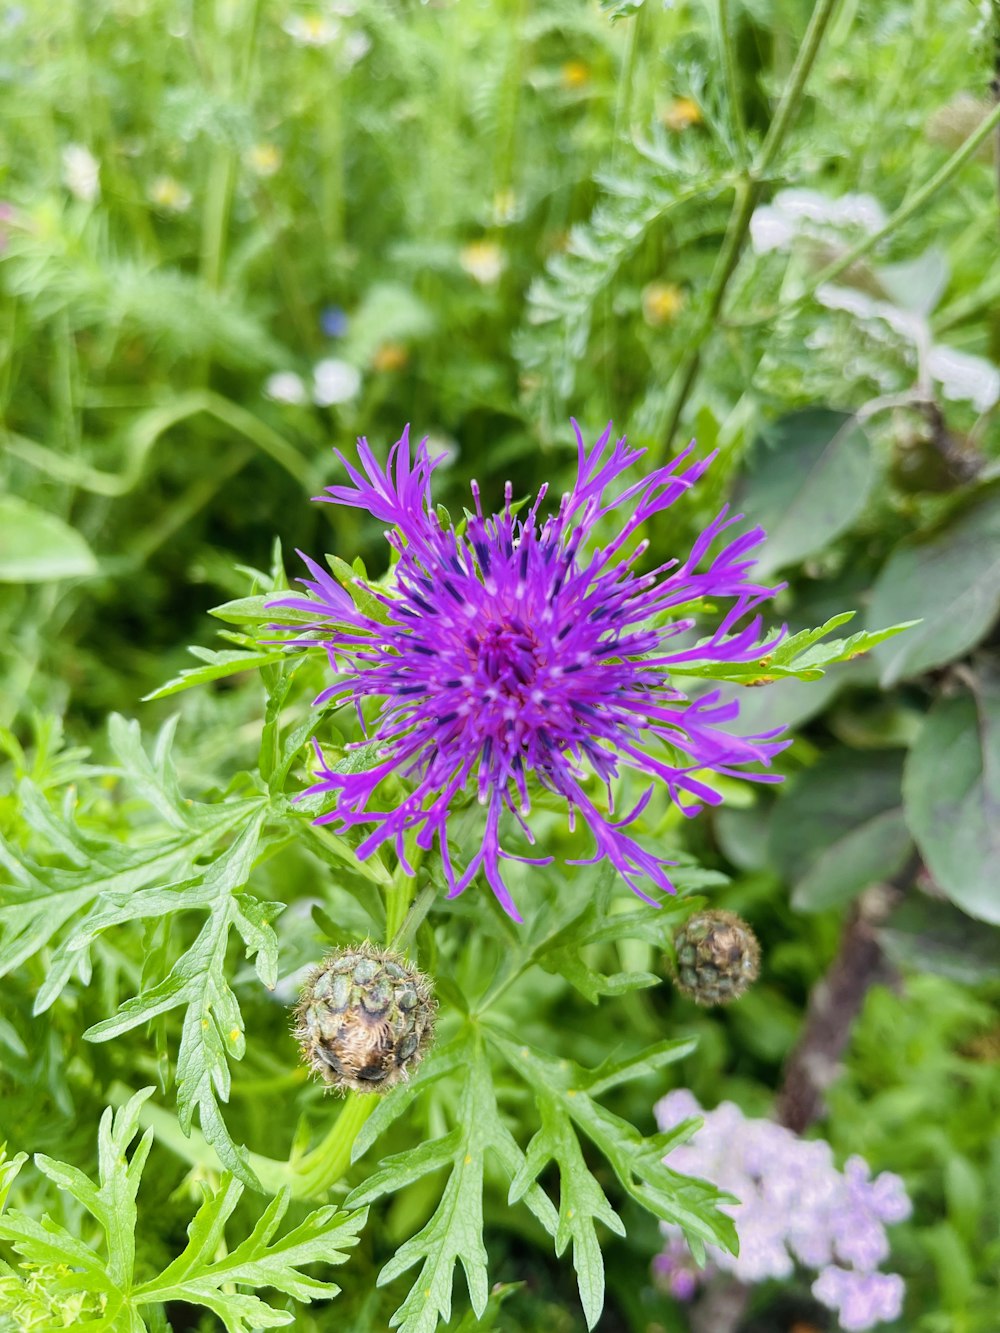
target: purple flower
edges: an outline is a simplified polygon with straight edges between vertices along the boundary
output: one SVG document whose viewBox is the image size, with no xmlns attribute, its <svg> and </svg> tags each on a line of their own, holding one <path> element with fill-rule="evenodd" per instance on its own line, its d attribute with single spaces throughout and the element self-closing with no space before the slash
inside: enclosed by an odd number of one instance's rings
<svg viewBox="0 0 1000 1333">
<path fill-rule="evenodd" d="M 857 1272 L 832 1266 L 823 1270 L 812 1286 L 812 1293 L 821 1303 L 836 1311 L 841 1328 L 850 1332 L 869 1329 L 881 1322 L 896 1319 L 901 1313 L 905 1286 L 898 1275 L 875 1272 Z"/>
<path fill-rule="evenodd" d="M 737 1197 L 740 1203 L 726 1206 L 736 1225 L 741 1250 L 736 1257 L 712 1245 L 707 1246 L 709 1266 L 695 1277 L 700 1284 L 717 1271 L 727 1272 L 746 1283 L 790 1277 L 796 1261 L 820 1272 L 811 1289 L 817 1299 L 835 1311 L 844 1330 L 863 1330 L 900 1314 L 904 1285 L 898 1276 L 874 1271 L 890 1252 L 883 1224 L 907 1218 L 911 1208 L 901 1179 L 889 1172 L 872 1179 L 869 1167 L 860 1157 L 849 1158 L 842 1173 L 834 1165 L 832 1150 L 827 1142 L 802 1140 L 790 1130 L 766 1119 L 747 1119 L 736 1105 L 727 1101 L 705 1114 L 689 1090 L 670 1092 L 655 1108 L 660 1129 L 668 1130 L 700 1114 L 705 1122 L 690 1141 L 671 1150 L 668 1165 L 684 1174 L 700 1176 Z M 669 1280 L 693 1270 L 677 1226 L 660 1224 L 668 1245 L 654 1263 L 654 1276 Z"/>
<path fill-rule="evenodd" d="M 551 513 L 543 516 L 544 486 L 526 512 L 516 513 L 510 482 L 499 514 L 484 515 L 477 483 L 471 484 L 475 509 L 461 529 L 443 525 L 431 502 L 430 477 L 441 458 L 430 459 L 425 440 L 413 454 L 405 431 L 382 467 L 363 438 L 358 445 L 362 471 L 340 456 L 352 484 L 329 487 L 321 500 L 366 510 L 389 527 L 386 537 L 397 556 L 391 590 L 367 589 L 378 602 L 377 618 L 364 614 L 325 570 L 303 555 L 313 578 L 301 581 L 311 594 L 270 603 L 309 613 L 338 678 L 315 702 L 339 702 L 381 701 L 370 740 L 375 762 L 361 772 L 329 768 L 318 749 L 321 776 L 309 792 L 334 792 L 336 805 L 317 822 L 335 821 L 340 828 L 374 825 L 357 850 L 362 859 L 391 838 L 406 869 L 405 835 L 426 851 L 437 840 L 451 897 L 461 893 L 481 868 L 506 912 L 519 919 L 500 870 L 503 857 L 545 865 L 553 858 L 517 856 L 501 847 L 501 824 L 508 820 L 534 842 L 528 819 L 535 784 L 566 802 L 570 826 L 580 816 L 595 840 L 593 862 L 607 858 L 638 895 L 652 902 L 639 883 L 672 892 L 664 858 L 643 846 L 628 831 L 660 781 L 686 816 L 721 799 L 707 780 L 714 774 L 777 782 L 776 776 L 742 770 L 749 764 L 767 764 L 783 746 L 773 732 L 747 739 L 726 728 L 738 715 L 738 704 L 720 702 L 718 689 L 688 700 L 670 676 L 696 664 L 753 661 L 763 654 L 761 618 L 751 613 L 774 592 L 749 578 L 762 529 L 744 532 L 712 553 L 717 539 L 737 521 L 724 507 L 685 554 L 644 573 L 636 568 L 649 542 L 632 541 L 641 525 L 687 492 L 712 459 L 692 460 L 693 444 L 669 464 L 615 491 L 615 483 L 643 455 L 607 430 L 589 450 L 575 425 L 578 443 L 578 478 Z M 448 835 L 454 808 L 471 787 L 486 811 L 481 843 L 460 869 L 453 867 Z M 614 786 L 624 766 L 653 781 L 633 809 L 616 812 Z M 706 599 L 731 601 L 715 630 L 696 644 L 692 612 Z M 387 810 L 371 808 L 378 787 L 389 779 L 403 779 L 405 794 L 396 785 Z M 605 536 L 610 516 L 619 515 L 617 534 Z M 606 804 L 594 792 L 594 778 L 606 792 Z"/>
</svg>

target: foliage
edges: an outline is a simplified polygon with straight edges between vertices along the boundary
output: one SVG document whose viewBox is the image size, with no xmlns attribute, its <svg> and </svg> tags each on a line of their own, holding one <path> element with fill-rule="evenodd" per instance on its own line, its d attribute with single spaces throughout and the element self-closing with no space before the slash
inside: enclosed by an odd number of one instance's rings
<svg viewBox="0 0 1000 1333">
<path fill-rule="evenodd" d="M 204 1306 L 216 1313 L 229 1333 L 281 1326 L 294 1322 L 292 1314 L 274 1309 L 255 1295 L 236 1293 L 234 1286 L 276 1289 L 304 1302 L 337 1295 L 338 1287 L 300 1272 L 302 1266 L 321 1260 L 327 1264 L 344 1262 L 366 1218 L 364 1211 L 342 1216 L 332 1205 L 317 1209 L 298 1225 L 275 1239 L 289 1203 L 287 1189 L 271 1201 L 246 1239 L 229 1250 L 224 1230 L 244 1191 L 241 1183 L 224 1174 L 217 1188 L 206 1190 L 202 1204 L 188 1228 L 188 1245 L 156 1278 L 135 1282 L 136 1197 L 154 1134 L 147 1129 L 129 1159 L 125 1156 L 137 1133 L 142 1103 L 153 1093 L 151 1088 L 136 1094 L 113 1115 L 109 1108 L 102 1116 L 99 1133 L 99 1186 L 79 1169 L 39 1153 L 34 1160 L 40 1172 L 79 1203 L 101 1228 L 103 1254 L 45 1214 L 39 1219 L 10 1208 L 0 1218 L 0 1234 L 21 1258 L 20 1269 L 36 1270 L 26 1279 L 6 1264 L 0 1274 L 3 1308 L 16 1327 L 68 1326 L 95 1326 L 140 1332 L 149 1326 L 142 1307 L 161 1307 L 171 1299 Z"/>
<path fill-rule="evenodd" d="M 399 5 L 382 0 L 336 5 L 40 0 L 5 12 L 0 149 L 0 432 L 0 977 L 0 1328 L 279 1327 L 417 1330 L 685 1326 L 686 1316 L 648 1277 L 661 1220 L 681 1225 L 692 1246 L 735 1243 L 723 1196 L 661 1160 L 695 1125 L 657 1134 L 651 1106 L 673 1084 L 766 1116 L 846 915 L 883 904 L 877 939 L 902 978 L 869 994 L 821 1127 L 838 1152 L 902 1174 L 917 1205 L 893 1255 L 910 1291 L 904 1326 L 925 1333 L 991 1333 L 996 1291 L 996 894 L 998 534 L 998 340 L 993 78 L 996 5 L 796 3 Z M 509 476 L 519 498 L 570 475 L 570 411 L 590 435 L 610 418 L 660 462 L 691 436 L 718 456 L 698 489 L 650 533 L 649 568 L 672 556 L 725 501 L 770 530 L 761 574 L 782 587 L 762 659 L 691 674 L 678 685 L 738 700 L 746 734 L 792 728 L 780 790 L 719 778 L 724 807 L 689 822 L 657 792 L 635 827 L 677 862 L 678 897 L 655 909 L 580 859 L 590 848 L 538 800 L 551 865 L 510 871 L 525 925 L 506 922 L 479 884 L 447 902 L 435 856 L 357 860 L 353 840 L 311 823 L 312 741 L 330 764 L 366 765 L 354 711 L 311 707 L 330 671 L 323 651 L 294 652 L 264 602 L 300 570 L 282 551 L 328 549 L 331 571 L 368 613 L 392 578 L 378 565 L 382 525 L 307 499 L 340 473 L 328 446 L 364 431 L 380 453 L 407 419 L 446 453 L 444 500 L 459 514 L 474 476 L 491 504 Z M 440 1038 L 415 1078 L 381 1100 L 331 1101 L 297 1069 L 288 1013 L 304 971 L 328 946 L 394 934 L 437 984 Z M 665 983 L 673 929 L 708 899 L 749 916 L 762 942 L 762 981 L 725 1014 L 697 1012 Z M 774 1323 L 775 1291 L 759 1292 L 755 1314 Z"/>
</svg>

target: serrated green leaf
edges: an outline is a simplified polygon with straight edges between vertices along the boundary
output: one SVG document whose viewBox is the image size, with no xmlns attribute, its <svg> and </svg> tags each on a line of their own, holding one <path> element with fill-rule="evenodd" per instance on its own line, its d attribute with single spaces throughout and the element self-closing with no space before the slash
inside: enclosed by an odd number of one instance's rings
<svg viewBox="0 0 1000 1333">
<path fill-rule="evenodd" d="M 569 1060 L 553 1058 L 490 1027 L 490 1040 L 534 1093 L 543 1090 L 600 1151 L 631 1198 L 656 1217 L 680 1225 L 691 1244 L 712 1243 L 736 1252 L 736 1231 L 731 1219 L 719 1210 L 719 1205 L 732 1200 L 713 1186 L 683 1176 L 663 1165 L 660 1140 L 644 1138 L 631 1124 L 596 1103 L 588 1092 L 588 1080 L 600 1071 L 585 1071 Z"/>
<path fill-rule="evenodd" d="M 367 1203 L 431 1171 L 452 1167 L 436 1211 L 422 1230 L 405 1242 L 380 1272 L 377 1285 L 383 1286 L 419 1263 L 420 1272 L 406 1299 L 393 1315 L 389 1325 L 407 1333 L 434 1333 L 439 1321 L 450 1319 L 455 1264 L 462 1264 L 474 1313 L 481 1317 L 488 1298 L 487 1255 L 483 1241 L 483 1170 L 487 1151 L 497 1157 L 510 1179 L 523 1167 L 524 1155 L 499 1115 L 491 1073 L 479 1034 L 469 1031 L 453 1048 L 465 1075 L 454 1128 L 444 1136 L 387 1160 L 347 1198 L 347 1207 Z M 536 1184 L 524 1190 L 524 1202 L 548 1230 L 554 1235 L 558 1222 L 554 1208 Z"/>
<path fill-rule="evenodd" d="M 284 647 L 255 650 L 225 650 L 213 651 L 192 646 L 189 651 L 206 659 L 205 664 L 199 667 L 183 669 L 177 676 L 142 698 L 145 703 L 173 695 L 184 690 L 246 671 L 260 668 L 283 661 L 287 656 L 287 651 Z"/>
<path fill-rule="evenodd" d="M 241 1288 L 274 1289 L 301 1302 L 332 1298 L 340 1288 L 300 1271 L 306 1264 L 344 1262 L 367 1218 L 364 1211 L 345 1214 L 328 1205 L 317 1209 L 284 1235 L 276 1235 L 289 1201 L 287 1188 L 271 1200 L 247 1237 L 233 1247 L 226 1243 L 225 1229 L 243 1193 L 242 1184 L 225 1174 L 215 1190 L 203 1185 L 205 1198 L 188 1228 L 188 1245 L 159 1276 L 138 1285 L 133 1284 L 137 1217 L 136 1198 L 144 1166 L 153 1142 L 150 1128 L 127 1156 L 138 1129 L 142 1106 L 154 1090 L 148 1087 L 133 1095 L 117 1112 L 104 1112 L 99 1131 L 98 1184 L 77 1168 L 38 1153 L 34 1159 L 40 1171 L 81 1204 L 102 1229 L 103 1247 L 88 1246 L 46 1215 L 38 1219 L 13 1210 L 0 1214 L 0 1233 L 27 1262 L 50 1274 L 64 1295 L 91 1294 L 99 1299 L 100 1320 L 81 1319 L 80 1325 L 121 1333 L 145 1333 L 144 1309 L 177 1300 L 211 1310 L 229 1333 L 244 1333 L 292 1324 L 294 1315 Z"/>
<path fill-rule="evenodd" d="M 235 1146 L 219 1110 L 219 1102 L 228 1100 L 230 1087 L 229 1058 L 242 1059 L 245 1049 L 242 1014 L 226 975 L 226 955 L 230 930 L 234 925 L 242 937 L 249 956 L 264 954 L 257 967 L 267 977 L 276 973 L 277 941 L 268 923 L 270 909 L 236 890 L 245 884 L 259 849 L 266 811 L 258 808 L 233 842 L 206 871 L 199 882 L 181 888 L 182 905 L 207 907 L 209 916 L 191 947 L 179 958 L 165 979 L 122 1005 L 117 1014 L 90 1027 L 83 1036 L 92 1042 L 106 1041 L 182 1004 L 185 1008 L 177 1065 L 178 1118 L 183 1130 L 189 1131 L 197 1108 L 202 1129 L 227 1169 L 251 1186 L 258 1184 L 246 1160 L 246 1153 Z M 178 908 L 166 891 L 154 889 L 118 906 L 95 921 L 97 929 L 125 918 L 153 916 Z"/>
<path fill-rule="evenodd" d="M 301 1273 L 302 1266 L 318 1262 L 337 1264 L 345 1262 L 368 1216 L 364 1210 L 343 1214 L 331 1205 L 314 1210 L 294 1229 L 274 1239 L 290 1200 L 287 1187 L 270 1202 L 247 1238 L 225 1254 L 224 1230 L 242 1195 L 243 1185 L 226 1174 L 215 1192 L 209 1191 L 188 1229 L 188 1244 L 183 1252 L 156 1278 L 135 1288 L 134 1299 L 138 1306 L 175 1300 L 203 1306 L 216 1313 L 229 1333 L 237 1333 L 292 1324 L 295 1318 L 289 1312 L 276 1310 L 259 1297 L 235 1292 L 234 1287 L 273 1288 L 299 1301 L 327 1300 L 339 1294 L 339 1286 Z"/>
<path fill-rule="evenodd" d="M 559 1223 L 555 1239 L 556 1254 L 561 1255 L 571 1240 L 573 1247 L 573 1261 L 588 1328 L 594 1327 L 603 1309 L 605 1285 L 603 1257 L 594 1222 L 599 1221 L 620 1236 L 625 1234 L 625 1227 L 608 1202 L 602 1189 L 587 1167 L 570 1119 L 554 1098 L 544 1088 L 535 1095 L 541 1118 L 541 1127 L 529 1144 L 524 1163 L 510 1185 L 509 1202 L 517 1202 L 551 1160 L 558 1164 L 560 1176 L 560 1198 Z"/>
<path fill-rule="evenodd" d="M 685 662 L 676 674 L 699 678 L 727 681 L 742 685 L 763 686 L 789 677 L 811 682 L 820 679 L 827 668 L 839 663 L 850 661 L 871 650 L 887 640 L 912 628 L 920 622 L 909 621 L 872 631 L 859 631 L 845 639 L 835 639 L 826 643 L 818 642 L 823 636 L 851 619 L 855 613 L 847 612 L 833 617 L 819 628 L 802 631 L 782 641 L 774 634 L 764 643 L 760 657 L 753 662 L 741 663 L 716 662 L 699 664 Z"/>
</svg>

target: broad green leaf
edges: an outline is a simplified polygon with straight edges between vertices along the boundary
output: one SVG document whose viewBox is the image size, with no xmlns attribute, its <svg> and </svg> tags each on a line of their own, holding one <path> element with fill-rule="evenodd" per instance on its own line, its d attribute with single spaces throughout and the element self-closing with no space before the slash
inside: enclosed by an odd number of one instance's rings
<svg viewBox="0 0 1000 1333">
<path fill-rule="evenodd" d="M 919 617 L 923 623 L 898 640 L 880 646 L 874 655 L 881 671 L 882 685 L 888 686 L 959 658 L 981 641 L 1000 613 L 1000 492 L 994 490 L 974 506 L 959 513 L 931 537 L 908 538 L 899 544 L 883 567 L 874 587 L 867 620 L 874 626 Z"/>
<path fill-rule="evenodd" d="M 794 412 L 765 427 L 751 449 L 735 502 L 751 522 L 762 524 L 769 536 L 757 559 L 756 576 L 764 578 L 821 550 L 853 524 L 865 505 L 874 476 L 874 462 L 868 437 L 854 415 L 820 407 Z M 885 616 L 874 623 L 886 623 Z"/>
<path fill-rule="evenodd" d="M 974 985 L 1000 978 L 1000 955 L 995 934 L 984 930 L 974 919 L 950 903 L 914 895 L 904 901 L 878 930 L 879 942 L 892 961 L 912 971 L 937 974 L 967 985 Z"/>
<path fill-rule="evenodd" d="M 873 883 L 893 876 L 904 863 L 911 845 L 901 810 L 902 752 L 864 752 L 834 750 L 799 776 L 794 786 L 781 799 L 770 830 L 769 855 L 792 888 L 792 905 L 802 911 L 819 911 L 845 903 Z"/>
<path fill-rule="evenodd" d="M 0 496 L 0 582 L 44 582 L 68 578 L 90 577 L 98 571 L 97 560 L 82 536 L 62 519 L 16 496 Z"/>
<path fill-rule="evenodd" d="M 939 699 L 931 710 L 907 762 L 902 784 L 907 822 L 933 878 L 954 904 L 975 918 L 1000 925 L 1000 813 L 1000 687 L 995 679 L 978 682 L 975 695 Z"/>
</svg>

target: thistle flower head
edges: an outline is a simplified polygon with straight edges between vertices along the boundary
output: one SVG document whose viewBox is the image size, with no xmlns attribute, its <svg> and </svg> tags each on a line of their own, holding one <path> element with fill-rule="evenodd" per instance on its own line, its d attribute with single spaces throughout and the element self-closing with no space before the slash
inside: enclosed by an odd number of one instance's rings
<svg viewBox="0 0 1000 1333">
<path fill-rule="evenodd" d="M 675 934 L 676 962 L 675 980 L 679 990 L 699 1004 L 708 1006 L 728 1003 L 744 995 L 759 975 L 760 947 L 750 926 L 734 913 L 718 909 L 694 913 Z"/>
<path fill-rule="evenodd" d="M 420 1062 L 432 1039 L 436 1006 L 428 978 L 407 963 L 402 956 L 366 943 L 332 952 L 308 977 L 295 1011 L 295 1034 L 307 1062 L 334 1091 L 385 1092 L 408 1077 Z"/>
<path fill-rule="evenodd" d="M 392 590 L 369 590 L 380 604 L 376 618 L 363 613 L 331 575 L 307 557 L 309 598 L 287 597 L 271 604 L 309 614 L 337 677 L 316 703 L 380 701 L 369 750 L 377 760 L 362 772 L 328 768 L 317 746 L 321 772 L 311 791 L 333 793 L 336 804 L 319 822 L 373 826 L 357 850 L 362 859 L 391 838 L 405 867 L 405 834 L 426 850 L 437 840 L 451 897 L 461 893 L 481 868 L 504 909 L 518 917 L 501 872 L 501 822 L 519 825 L 529 843 L 532 792 L 541 787 L 566 803 L 570 824 L 579 815 L 595 839 L 592 862 L 607 858 L 635 892 L 650 901 L 643 886 L 672 892 L 665 859 L 628 832 L 660 782 L 686 816 L 721 799 L 705 777 L 741 775 L 765 782 L 779 779 L 743 767 L 768 762 L 783 745 L 768 735 L 746 738 L 728 730 L 739 710 L 714 690 L 688 700 L 670 674 L 714 662 L 751 662 L 762 654 L 762 623 L 753 612 L 774 591 L 752 581 L 753 551 L 765 534 L 758 528 L 715 545 L 737 520 L 724 509 L 684 554 L 644 573 L 637 568 L 648 547 L 637 530 L 689 490 L 711 461 L 692 459 L 693 444 L 669 464 L 623 486 L 615 485 L 643 454 L 611 436 L 611 426 L 589 450 L 577 428 L 578 470 L 573 488 L 545 513 L 546 487 L 519 513 L 510 482 L 499 514 L 484 514 L 478 486 L 472 483 L 474 510 L 461 528 L 442 522 L 431 501 L 430 478 L 436 465 L 423 442 L 413 453 L 405 431 L 382 467 L 365 440 L 359 441 L 360 469 L 341 457 L 352 484 L 331 486 L 321 500 L 366 510 L 387 525 L 387 540 L 397 556 Z M 452 862 L 448 823 L 465 790 L 474 790 L 485 812 L 481 842 L 459 869 Z M 615 784 L 625 766 L 651 781 L 633 810 L 615 811 Z M 729 604 L 711 634 L 694 644 L 692 606 L 706 599 Z M 372 808 L 378 787 L 390 776 L 402 779 L 407 790 L 382 809 Z M 611 515 L 621 517 L 617 533 L 597 545 Z M 515 858 L 544 865 L 551 857 Z"/>
</svg>

